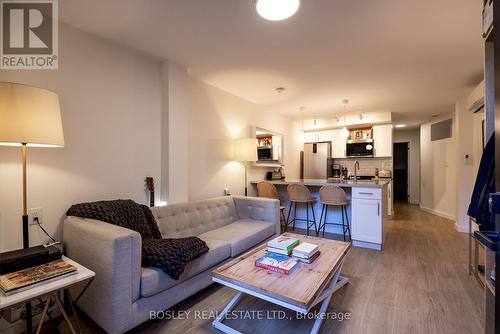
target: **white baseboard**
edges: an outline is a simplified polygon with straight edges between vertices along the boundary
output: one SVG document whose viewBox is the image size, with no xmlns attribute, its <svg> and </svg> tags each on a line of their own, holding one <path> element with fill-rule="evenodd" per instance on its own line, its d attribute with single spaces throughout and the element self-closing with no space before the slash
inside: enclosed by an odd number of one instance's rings
<svg viewBox="0 0 500 334">
<path fill-rule="evenodd" d="M 356 240 L 352 240 L 352 244 L 354 247 L 369 248 L 367 249 L 377 250 L 381 251 L 382 250 L 382 246 L 383 245 L 374 243 L 361 241 Z"/>
<path fill-rule="evenodd" d="M 420 209 L 423 211 L 439 216 L 443 218 L 450 219 L 448 220 L 456 221 L 456 217 L 453 215 L 436 210 L 425 207 L 420 204 Z"/>
</svg>

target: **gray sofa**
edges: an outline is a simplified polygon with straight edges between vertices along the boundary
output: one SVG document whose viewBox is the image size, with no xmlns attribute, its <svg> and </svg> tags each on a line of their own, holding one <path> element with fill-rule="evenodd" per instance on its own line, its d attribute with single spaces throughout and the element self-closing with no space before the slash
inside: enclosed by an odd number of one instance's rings
<svg viewBox="0 0 500 334">
<path fill-rule="evenodd" d="M 179 280 L 173 280 L 159 268 L 141 267 L 141 238 L 138 232 L 96 220 L 69 217 L 64 221 L 63 234 L 66 253 L 68 257 L 96 272 L 95 280 L 77 304 L 95 321 L 109 333 L 122 333 L 149 319 L 151 311 L 165 310 L 211 284 L 211 271 L 222 263 L 275 236 L 280 234 L 279 200 L 245 197 L 220 197 L 211 199 L 151 208 L 163 237 L 173 238 L 189 236 L 197 236 L 206 242 L 210 248 L 209 252 L 190 262 Z"/>
</svg>

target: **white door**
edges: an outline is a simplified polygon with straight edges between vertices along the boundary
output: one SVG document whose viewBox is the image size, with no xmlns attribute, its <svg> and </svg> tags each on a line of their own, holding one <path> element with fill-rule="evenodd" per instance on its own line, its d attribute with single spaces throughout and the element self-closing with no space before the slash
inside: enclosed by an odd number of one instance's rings
<svg viewBox="0 0 500 334">
<path fill-rule="evenodd" d="M 332 157 L 335 158 L 345 158 L 346 156 L 346 139 L 341 137 L 341 131 L 340 129 L 336 129 L 331 131 L 332 143 Z"/>
<path fill-rule="evenodd" d="M 391 181 L 389 181 L 387 189 L 388 199 L 388 215 L 393 215 L 393 201 L 392 197 L 393 191 L 393 182 Z"/>
<path fill-rule="evenodd" d="M 385 125 L 379 125 L 373 126 L 373 134 L 374 146 L 375 150 L 374 155 L 376 157 L 392 157 L 392 124 L 387 124 Z"/>
<path fill-rule="evenodd" d="M 382 244 L 382 206 L 380 200 L 366 199 L 360 199 L 354 198 L 352 201 L 352 239 L 355 240 L 379 244 Z"/>
</svg>

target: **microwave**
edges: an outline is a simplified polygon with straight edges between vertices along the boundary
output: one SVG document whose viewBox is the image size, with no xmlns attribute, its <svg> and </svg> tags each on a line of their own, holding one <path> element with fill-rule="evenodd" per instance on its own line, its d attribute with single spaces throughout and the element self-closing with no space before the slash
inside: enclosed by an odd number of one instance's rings
<svg viewBox="0 0 500 334">
<path fill-rule="evenodd" d="M 258 147 L 257 151 L 258 157 L 258 161 L 272 161 L 273 159 L 273 148 L 271 147 Z"/>
<path fill-rule="evenodd" d="M 348 140 L 346 143 L 346 157 L 372 157 L 375 155 L 373 154 L 374 150 L 373 139 L 362 139 L 358 140 Z"/>
</svg>

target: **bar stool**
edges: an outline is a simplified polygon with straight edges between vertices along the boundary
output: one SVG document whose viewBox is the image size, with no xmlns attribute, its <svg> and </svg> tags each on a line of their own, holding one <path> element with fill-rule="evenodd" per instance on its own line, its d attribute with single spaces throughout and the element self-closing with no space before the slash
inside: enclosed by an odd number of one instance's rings
<svg viewBox="0 0 500 334">
<path fill-rule="evenodd" d="M 313 198 L 308 188 L 301 184 L 289 184 L 287 189 L 290 205 L 287 222 L 286 225 L 286 229 L 291 223 L 293 232 L 294 230 L 296 221 L 305 221 L 307 228 L 307 235 L 309 235 L 309 231 L 310 227 L 314 226 L 315 231 L 317 237 L 319 232 L 317 228 L 313 204 Z M 301 219 L 297 218 L 297 205 L 301 203 L 306 203 L 306 219 Z M 311 221 L 309 218 L 309 205 L 311 208 L 313 218 Z M 292 210 L 293 205 L 294 209 L 293 219 L 290 221 L 290 215 Z"/>
<path fill-rule="evenodd" d="M 347 211 L 348 200 L 345 191 L 341 188 L 336 186 L 332 186 L 328 185 L 320 188 L 319 192 L 320 196 L 320 200 L 323 204 L 322 211 L 320 219 L 319 227 L 319 231 L 323 230 L 323 238 L 325 233 L 325 226 L 328 225 L 342 226 L 344 241 L 346 240 L 346 231 L 349 235 L 349 239 L 351 239 L 351 233 L 350 229 L 348 216 Z M 328 223 L 327 220 L 328 207 L 330 206 L 340 206 L 342 211 L 342 224 L 334 223 Z M 347 226 L 345 225 L 344 218 L 344 213 L 347 221 Z"/>
<path fill-rule="evenodd" d="M 257 183 L 257 189 L 259 198 L 260 197 L 266 198 L 277 199 L 281 201 L 279 194 L 275 186 L 275 185 L 270 182 L 266 181 L 261 181 Z M 280 230 L 285 233 L 287 227 L 285 215 L 285 207 L 280 205 Z"/>
</svg>

